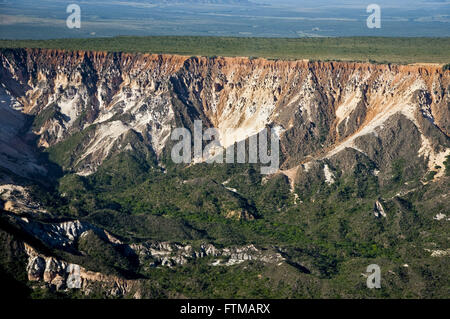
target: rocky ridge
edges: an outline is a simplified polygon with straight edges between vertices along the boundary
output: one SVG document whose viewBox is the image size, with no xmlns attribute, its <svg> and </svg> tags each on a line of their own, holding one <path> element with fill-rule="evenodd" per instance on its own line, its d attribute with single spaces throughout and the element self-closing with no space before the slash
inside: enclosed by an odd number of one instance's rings
<svg viewBox="0 0 450 319">
<path fill-rule="evenodd" d="M 35 221 L 6 212 L 4 212 L 2 218 L 9 218 L 9 222 L 41 242 L 48 249 L 56 251 L 64 251 L 74 254 L 84 254 L 84 250 L 77 250 L 77 242 L 91 232 L 103 236 L 103 240 L 113 247 L 119 245 L 128 256 L 137 255 L 140 266 L 144 268 L 161 267 L 181 267 L 197 259 L 210 258 L 210 266 L 219 266 L 228 267 L 248 261 L 256 261 L 280 266 L 286 260 L 276 247 L 269 249 L 261 249 L 251 245 L 236 247 L 217 248 L 212 244 L 201 244 L 197 249 L 188 244 L 184 245 L 179 243 L 155 241 L 140 243 L 125 244 L 108 232 L 92 225 L 77 220 L 60 223 L 43 223 Z M 102 273 L 89 270 L 79 264 L 67 261 L 59 257 L 50 255 L 49 252 L 41 252 L 30 244 L 23 242 L 23 248 L 28 258 L 26 268 L 28 280 L 58 291 L 80 290 L 87 296 L 99 287 L 111 297 L 118 297 L 131 296 L 135 298 L 140 298 L 141 294 L 139 290 L 140 284 L 138 279 L 128 279 L 115 275 L 106 275 Z"/>
<path fill-rule="evenodd" d="M 448 143 L 449 125 L 449 71 L 444 71 L 438 66 L 409 65 L 374 65 L 363 63 L 338 62 L 270 61 L 264 59 L 184 57 L 180 56 L 45 50 L 3 50 L 1 54 L 0 78 L 2 89 L 15 103 L 14 111 L 36 116 L 34 131 L 41 147 L 48 148 L 66 140 L 78 132 L 83 132 L 81 143 L 64 168 L 73 169 L 81 175 L 92 174 L 107 157 L 114 153 L 132 151 L 135 146 L 128 137 L 134 134 L 158 156 L 168 143 L 171 130 L 180 125 L 191 127 L 194 119 L 201 119 L 207 127 L 214 126 L 221 132 L 221 143 L 224 147 L 257 133 L 266 126 L 277 127 L 282 136 L 281 147 L 283 154 L 282 170 L 292 177 L 301 165 L 307 164 L 310 160 L 329 159 L 349 147 L 367 156 L 381 166 L 383 159 L 375 158 L 367 147 L 369 137 L 381 145 L 387 142 L 383 135 L 384 128 L 402 121 L 411 122 L 411 130 L 418 137 L 408 149 L 413 156 L 422 158 L 429 170 L 436 170 L 438 178 L 443 170 L 436 169 L 449 153 Z M 7 168 L 11 161 L 4 161 L 3 165 Z"/>
</svg>

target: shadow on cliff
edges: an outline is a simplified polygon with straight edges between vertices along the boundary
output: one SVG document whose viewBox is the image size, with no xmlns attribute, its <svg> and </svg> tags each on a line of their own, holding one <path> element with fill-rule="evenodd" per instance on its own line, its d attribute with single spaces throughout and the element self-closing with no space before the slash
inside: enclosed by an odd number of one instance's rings
<svg viewBox="0 0 450 319">
<path fill-rule="evenodd" d="M 0 141 L 2 148 L 0 151 L 0 178 L 3 183 L 29 187 L 32 196 L 46 207 L 55 207 L 59 200 L 59 196 L 57 193 L 58 181 L 63 175 L 63 169 L 56 163 L 50 160 L 48 151 L 38 146 L 38 142 L 39 136 L 33 132 L 32 127 L 35 119 L 34 115 L 25 114 L 10 107 L 2 110 L 7 112 L 8 117 L 4 117 L 0 122 L 4 131 L 9 133 Z"/>
</svg>

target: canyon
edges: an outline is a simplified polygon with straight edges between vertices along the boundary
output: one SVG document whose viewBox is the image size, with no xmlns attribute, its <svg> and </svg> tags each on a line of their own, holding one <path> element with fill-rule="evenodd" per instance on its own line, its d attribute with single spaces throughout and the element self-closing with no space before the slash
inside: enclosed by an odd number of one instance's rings
<svg viewBox="0 0 450 319">
<path fill-rule="evenodd" d="M 448 233 L 448 219 L 433 220 L 438 213 L 448 216 L 448 161 L 450 154 L 450 72 L 439 65 L 423 64 L 405 65 L 350 62 L 290 61 L 228 57 L 189 57 L 185 56 L 34 49 L 1 49 L 0 54 L 0 194 L 5 222 L 55 251 L 39 252 L 27 239 L 21 244 L 26 255 L 28 279 L 60 290 L 74 288 L 90 291 L 88 282 L 101 282 L 110 296 L 143 296 L 139 279 L 126 279 L 123 274 L 108 275 L 87 269 L 73 261 L 63 260 L 70 254 L 86 254 L 80 247 L 80 241 L 87 236 L 118 249 L 129 259 L 132 254 L 145 273 L 159 267 L 181 267 L 199 258 L 207 257 L 208 267 L 239 267 L 251 260 L 276 267 L 291 267 L 303 275 L 321 271 L 309 262 L 298 262 L 291 251 L 281 245 L 260 245 L 255 241 L 218 245 L 219 236 L 207 235 L 196 250 L 188 240 L 182 244 L 163 238 L 144 238 L 135 234 L 125 239 L 129 224 L 118 237 L 103 224 L 95 225 L 95 217 L 84 222 L 81 214 L 58 216 L 58 207 L 40 202 L 35 190 L 56 185 L 59 201 L 75 201 L 84 197 L 70 188 L 76 183 L 63 182 L 66 177 L 86 184 L 96 182 L 100 174 L 113 175 L 125 166 L 134 167 L 121 155 L 143 164 L 142 172 L 154 174 L 137 189 L 144 191 L 171 178 L 183 198 L 171 204 L 171 212 L 196 213 L 195 185 L 205 185 L 209 195 L 197 195 L 205 210 L 216 209 L 224 212 L 224 220 L 255 224 L 276 211 L 282 214 L 289 209 L 301 209 L 304 216 L 330 193 L 345 201 L 368 203 L 371 223 L 393 223 L 385 226 L 401 237 L 403 219 L 418 214 L 439 231 L 426 229 L 430 252 L 422 250 L 427 259 L 435 250 L 443 250 Z M 193 133 L 196 120 L 201 120 L 205 128 L 215 128 L 220 134 L 219 144 L 225 148 L 248 139 L 266 128 L 280 135 L 280 169 L 269 176 L 258 176 L 248 191 L 239 180 L 245 173 L 183 174 L 179 170 L 195 170 L 201 163 L 176 165 L 170 161 L 171 133 L 175 128 L 185 127 Z M 255 194 L 276 182 L 286 188 L 285 206 L 264 210 L 266 203 Z M 371 195 L 345 195 L 344 178 L 356 180 L 355 194 L 363 189 Z M 339 221 L 355 219 L 362 223 L 369 219 L 365 211 L 356 217 L 343 211 Z M 166 207 L 155 199 L 162 192 L 149 194 L 150 207 Z M 386 247 L 392 246 L 382 232 L 372 235 Z M 190 225 L 189 231 L 196 234 L 209 230 Z M 65 204 L 69 211 L 82 211 L 75 205 Z M 114 210 L 114 203 L 101 208 Z M 96 196 L 98 187 L 89 191 Z M 417 201 L 429 206 L 420 208 Z M 122 175 L 124 188 L 128 181 Z M 101 186 L 108 190 L 112 183 Z M 138 180 L 140 170 L 132 180 Z"/>
<path fill-rule="evenodd" d="M 431 169 L 440 165 L 448 153 L 445 138 L 449 134 L 448 73 L 436 65 L 372 65 L 363 63 L 251 60 L 244 58 L 212 58 L 136 54 L 117 54 L 98 52 L 69 52 L 37 49 L 33 50 L 8 50 L 2 54 L 2 115 L 3 144 L 16 138 L 23 121 L 15 119 L 25 114 L 38 117 L 40 126 L 32 128 L 38 139 L 38 146 L 48 148 L 81 131 L 88 132 L 78 152 L 67 166 L 81 175 L 90 175 L 110 155 L 126 149 L 126 135 L 137 133 L 158 157 L 167 143 L 171 130 L 181 124 L 190 127 L 195 118 L 204 120 L 205 125 L 216 128 L 221 132 L 222 144 L 227 146 L 259 132 L 267 126 L 276 127 L 282 132 L 282 147 L 284 151 L 283 171 L 308 163 L 307 158 L 329 158 L 347 148 L 367 154 L 368 149 L 361 145 L 371 135 L 379 138 L 379 132 L 396 117 L 414 125 L 413 129 L 421 137 L 410 147 L 418 147 L 417 157 L 423 157 Z M 44 168 L 29 163 L 28 169 L 15 169 L 15 174 L 21 170 L 37 173 Z M 429 139 L 432 130 L 443 142 L 436 143 Z M 228 136 L 226 130 L 238 130 L 237 136 Z M 4 158 L 2 166 L 14 165 Z M 4 154 L 10 151 L 3 145 Z"/>
</svg>

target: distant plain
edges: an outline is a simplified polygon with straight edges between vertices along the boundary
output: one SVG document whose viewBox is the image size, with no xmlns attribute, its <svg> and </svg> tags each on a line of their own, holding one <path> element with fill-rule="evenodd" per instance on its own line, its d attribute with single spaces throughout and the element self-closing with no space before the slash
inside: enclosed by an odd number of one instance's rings
<svg viewBox="0 0 450 319">
<path fill-rule="evenodd" d="M 0 39 L 41 39 L 64 38 L 109 37 L 121 35 L 136 36 L 160 35 L 250 37 L 280 37 L 289 38 L 322 37 L 373 36 L 404 37 L 450 37 L 450 2 L 446 0 L 416 0 L 376 1 L 381 7 L 381 29 L 369 29 L 366 25 L 366 20 L 370 13 L 365 12 L 369 2 L 353 0 L 340 1 L 336 0 L 254 0 L 250 1 L 224 0 L 129 0 L 116 1 L 94 0 L 90 1 L 40 0 L 0 0 Z M 67 7 L 71 3 L 80 4 L 82 26 L 79 30 L 66 28 Z"/>
</svg>

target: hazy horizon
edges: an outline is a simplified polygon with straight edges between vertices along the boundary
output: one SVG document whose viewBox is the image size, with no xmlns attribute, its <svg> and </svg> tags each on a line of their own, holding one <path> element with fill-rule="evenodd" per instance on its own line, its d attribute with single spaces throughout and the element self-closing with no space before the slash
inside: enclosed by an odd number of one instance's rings
<svg viewBox="0 0 450 319">
<path fill-rule="evenodd" d="M 414 0 L 410 1 L 336 1 L 256 0 L 152 0 L 90 1 L 4 0 L 0 2 L 0 39 L 31 39 L 105 37 L 121 35 L 179 35 L 277 37 L 324 37 L 357 36 L 450 37 L 450 1 L 445 0 L 437 1 Z M 381 7 L 381 29 L 368 29 L 365 21 L 369 15 L 365 10 L 370 3 L 378 3 Z M 66 25 L 67 16 L 66 7 L 73 2 L 81 7 L 81 20 L 82 24 L 80 29 L 69 29 Z"/>
</svg>

